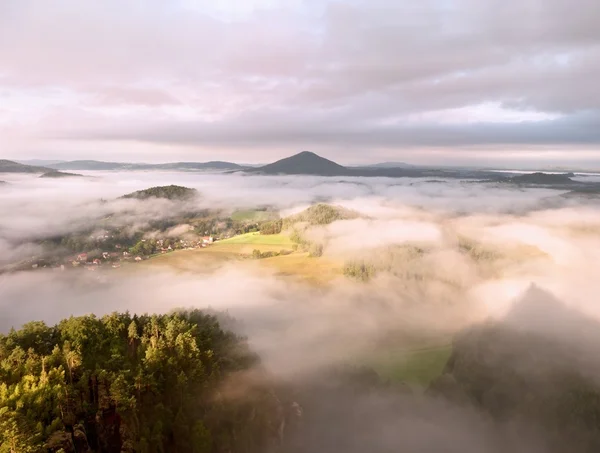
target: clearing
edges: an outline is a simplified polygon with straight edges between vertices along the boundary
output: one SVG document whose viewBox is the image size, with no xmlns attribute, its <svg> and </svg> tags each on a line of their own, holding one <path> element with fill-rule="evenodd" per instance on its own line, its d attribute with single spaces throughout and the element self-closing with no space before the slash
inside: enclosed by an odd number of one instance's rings
<svg viewBox="0 0 600 453">
<path fill-rule="evenodd" d="M 239 222 L 260 222 L 272 220 L 279 218 L 276 212 L 264 210 L 237 210 L 231 216 L 231 220 Z"/>
<path fill-rule="evenodd" d="M 379 354 L 370 364 L 378 373 L 382 378 L 387 379 L 393 382 L 403 382 L 419 388 L 427 388 L 431 382 L 441 375 L 445 366 L 449 359 L 452 352 L 452 346 L 450 343 L 441 345 L 397 351 L 387 350 L 383 354 Z"/>
<path fill-rule="evenodd" d="M 305 252 L 292 252 L 295 245 L 286 234 L 268 235 L 262 235 L 258 233 L 248 233 L 216 242 L 205 248 L 179 251 L 158 255 L 135 266 L 146 269 L 150 266 L 166 266 L 182 272 L 211 273 L 229 263 L 237 263 L 249 267 L 253 270 L 262 270 L 283 278 L 294 278 L 315 285 L 325 285 L 342 275 L 343 263 L 324 257 L 311 257 Z M 251 259 L 253 250 L 278 253 L 285 249 L 289 254 L 260 259 Z"/>
</svg>

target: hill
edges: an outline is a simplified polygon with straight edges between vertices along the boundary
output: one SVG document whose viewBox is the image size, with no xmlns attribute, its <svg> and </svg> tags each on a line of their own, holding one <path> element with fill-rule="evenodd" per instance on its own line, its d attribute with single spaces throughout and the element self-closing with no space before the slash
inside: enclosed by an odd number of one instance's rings
<svg viewBox="0 0 600 453">
<path fill-rule="evenodd" d="M 8 160 L 0 160 L 0 173 L 45 173 L 52 170 L 50 168 L 27 165 Z"/>
<path fill-rule="evenodd" d="M 27 165 L 34 166 L 39 166 L 48 167 L 52 165 L 62 163 L 66 161 L 62 160 L 56 160 L 34 159 L 30 159 L 28 160 L 17 160 L 16 162 Z"/>
<path fill-rule="evenodd" d="M 326 225 L 338 220 L 346 220 L 360 217 L 360 214 L 356 212 L 340 206 L 336 206 L 320 203 L 309 208 L 297 214 L 288 217 L 283 220 L 284 228 L 295 223 L 306 222 L 312 225 Z"/>
<path fill-rule="evenodd" d="M 600 431 L 590 421 L 600 410 L 600 386 L 595 378 L 600 364 L 595 354 L 600 338 L 597 322 L 565 306 L 551 295 L 532 287 L 502 322 L 489 323 L 471 328 L 457 337 L 444 373 L 430 388 L 431 392 L 455 401 L 471 403 L 497 420 L 525 420 L 543 429 L 554 448 L 545 451 L 570 452 L 596 451 L 600 445 Z"/>
<path fill-rule="evenodd" d="M 77 170 L 108 171 L 113 170 L 126 169 L 128 164 L 119 163 L 115 162 L 106 162 L 91 160 L 77 160 L 75 161 L 63 162 L 49 165 L 50 168 L 58 170 Z"/>
<path fill-rule="evenodd" d="M 150 165 L 146 166 L 152 169 L 162 169 L 199 170 L 240 170 L 245 167 L 234 163 L 221 161 L 211 161 L 202 163 L 194 162 L 180 162 L 160 164 Z"/>
<path fill-rule="evenodd" d="M 169 186 L 158 186 L 138 191 L 122 196 L 123 199 L 142 199 L 157 198 L 173 200 L 188 200 L 197 196 L 198 194 L 197 190 L 175 185 L 171 185 Z"/>
<path fill-rule="evenodd" d="M 396 168 L 414 168 L 414 166 L 413 165 L 402 162 L 381 162 L 383 163 L 378 163 L 369 165 L 359 166 L 361 168 L 385 169 Z"/>
<path fill-rule="evenodd" d="M 305 151 L 287 158 L 282 159 L 275 162 L 249 171 L 264 174 L 310 175 L 329 176 L 337 176 L 348 175 L 348 169 L 332 161 L 319 156 L 311 152 Z"/>
<path fill-rule="evenodd" d="M 574 182 L 569 176 L 568 174 L 554 174 L 539 172 L 535 172 L 535 173 L 513 176 L 502 181 L 517 184 L 527 184 L 546 185 L 565 184 L 569 184 Z"/>
<path fill-rule="evenodd" d="M 77 170 L 100 171 L 133 170 L 239 170 L 245 168 L 234 163 L 219 161 L 213 161 L 201 163 L 197 162 L 178 162 L 159 164 L 128 163 L 108 162 L 89 160 L 77 160 L 75 161 L 63 162 L 50 165 L 48 166 L 57 170 Z"/>
<path fill-rule="evenodd" d="M 83 175 L 73 173 L 63 172 L 57 170 L 53 170 L 43 174 L 39 177 L 44 178 L 59 178 L 78 177 L 83 177 Z"/>
</svg>

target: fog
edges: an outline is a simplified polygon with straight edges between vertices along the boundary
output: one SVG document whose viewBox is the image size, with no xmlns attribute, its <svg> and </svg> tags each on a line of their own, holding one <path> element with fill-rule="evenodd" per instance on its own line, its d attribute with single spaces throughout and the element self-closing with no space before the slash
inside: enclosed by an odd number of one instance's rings
<svg viewBox="0 0 600 453">
<path fill-rule="evenodd" d="M 110 214 L 110 223 L 134 230 L 150 221 L 168 217 L 187 208 L 232 210 L 268 205 L 280 210 L 282 217 L 301 210 L 319 200 L 357 211 L 362 217 L 307 229 L 307 237 L 324 245 L 324 257 L 339 260 L 378 259 L 385 262 L 389 272 L 380 273 L 370 284 L 355 284 L 340 276 L 342 283 L 317 290 L 233 263 L 211 276 L 172 274 L 173 269 L 160 269 L 157 275 L 107 276 L 107 281 L 95 287 L 77 284 L 83 277 L 40 272 L 1 276 L 2 331 L 32 319 L 33 313 L 51 323 L 67 315 L 110 310 L 163 311 L 182 306 L 212 306 L 219 309 L 253 309 L 258 302 L 269 305 L 287 304 L 301 311 L 311 304 L 296 301 L 331 300 L 333 307 L 365 299 L 383 299 L 391 310 L 402 304 L 396 301 L 409 300 L 426 312 L 430 307 L 446 305 L 454 321 L 446 327 L 449 331 L 462 326 L 457 320 L 503 315 L 511 304 L 533 281 L 565 302 L 593 315 L 597 312 L 592 296 L 600 287 L 593 264 L 600 259 L 600 218 L 597 206 L 562 198 L 560 190 L 538 189 L 514 189 L 483 183 L 455 180 L 433 182 L 421 179 L 351 178 L 230 175 L 202 173 L 122 172 L 92 173 L 85 178 L 42 179 L 31 176 L 2 176 L 10 184 L 0 190 L 0 211 L 7 214 L 0 218 L 0 255 L 3 262 L 34 253 L 39 248 L 31 240 L 97 227 L 99 220 Z M 197 189 L 201 196 L 188 204 L 166 200 L 127 200 L 117 198 L 135 190 L 172 183 Z M 427 252 L 416 258 L 394 252 L 386 256 L 383 249 L 408 246 L 419 247 Z M 167 235 L 183 234 L 189 225 L 172 226 Z M 235 285 L 227 285 L 231 272 L 236 272 Z M 376 320 L 374 330 L 381 329 L 381 320 Z M 421 279 L 407 279 L 407 271 Z M 474 249 L 464 254 L 464 243 Z M 210 280 L 210 292 L 202 279 Z M 403 318 L 405 308 L 397 309 Z M 350 315 L 345 308 L 334 308 Z M 318 303 L 320 310 L 329 305 Z"/>
<path fill-rule="evenodd" d="M 399 352 L 410 339 L 447 343 L 458 333 L 489 320 L 540 333 L 559 340 L 577 336 L 580 348 L 589 352 L 600 345 L 598 335 L 579 335 L 582 325 L 600 320 L 596 294 L 600 294 L 600 280 L 594 264 L 600 262 L 600 206 L 561 197 L 561 190 L 508 188 L 486 183 L 451 180 L 253 176 L 193 173 L 117 172 L 70 179 L 46 180 L 33 177 L 1 175 L 10 184 L 0 189 L 0 255 L 5 262 L 37 252 L 32 239 L 83 230 L 109 214 L 114 224 L 133 229 L 187 208 L 234 210 L 269 205 L 288 216 L 320 200 L 359 212 L 360 218 L 305 228 L 306 238 L 323 245 L 323 259 L 333 262 L 365 261 L 381 263 L 383 270 L 367 282 L 357 282 L 341 274 L 327 285 L 315 286 L 298 279 L 283 277 L 270 268 L 246 262 L 227 262 L 212 272 L 177 271 L 167 266 L 143 267 L 131 272 L 86 273 L 43 270 L 0 274 L 0 332 L 36 319 L 54 323 L 67 316 L 91 313 L 102 315 L 113 311 L 162 312 L 192 307 L 226 311 L 237 320 L 235 329 L 244 334 L 271 376 L 292 381 L 307 380 L 328 366 L 363 360 L 391 339 Z M 332 432 L 352 430 L 351 413 L 355 409 L 365 421 L 361 435 L 348 436 L 356 442 L 345 446 L 344 451 L 388 451 L 398 445 L 409 451 L 547 451 L 547 439 L 526 423 L 497 425 L 473 409 L 428 396 L 420 399 L 402 394 L 359 395 L 353 409 L 337 394 L 317 388 L 331 396 L 331 408 L 316 412 L 327 432 L 313 425 L 307 451 L 338 451 Z M 118 200 L 121 195 L 150 186 L 176 184 L 197 189 L 201 196 L 190 205 L 167 201 Z M 598 380 L 596 359 L 568 362 Z M 173 236 L 185 232 L 190 226 L 180 225 L 169 230 Z M 533 284 L 547 292 L 540 296 L 527 291 Z"/>
</svg>

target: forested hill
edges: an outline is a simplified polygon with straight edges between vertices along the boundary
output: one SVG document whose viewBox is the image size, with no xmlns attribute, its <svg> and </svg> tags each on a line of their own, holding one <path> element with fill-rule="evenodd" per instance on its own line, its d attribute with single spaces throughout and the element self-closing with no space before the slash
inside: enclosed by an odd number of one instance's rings
<svg viewBox="0 0 600 453">
<path fill-rule="evenodd" d="M 138 191 L 125 195 L 120 198 L 129 199 L 139 199 L 160 198 L 172 200 L 187 200 L 196 197 L 198 194 L 197 190 L 175 185 L 168 186 L 158 186 Z"/>
<path fill-rule="evenodd" d="M 41 167 L 28 165 L 23 164 L 8 160 L 0 159 L 0 173 L 44 173 L 50 171 L 51 169 L 45 167 Z"/>
<path fill-rule="evenodd" d="M 109 453 L 132 452 L 262 452 L 271 437 L 276 437 L 276 431 L 270 431 L 281 411 L 268 393 L 255 392 L 247 398 L 233 400 L 220 396 L 215 390 L 230 377 L 256 364 L 257 358 L 248 349 L 244 340 L 222 329 L 216 318 L 198 311 L 166 315 L 142 316 L 114 314 L 99 318 L 90 316 L 68 319 L 51 328 L 38 321 L 0 337 L 0 451 L 17 453 L 34 452 L 98 452 Z"/>
<path fill-rule="evenodd" d="M 199 162 L 175 162 L 160 164 L 121 163 L 119 162 L 107 162 L 88 160 L 78 160 L 76 161 L 51 163 L 48 166 L 57 170 L 78 170 L 101 171 L 135 171 L 142 170 L 144 171 L 151 170 L 237 170 L 245 168 L 234 163 L 221 161 Z"/>
<path fill-rule="evenodd" d="M 84 175 L 73 173 L 57 171 L 53 170 L 43 174 L 39 177 L 44 178 L 64 178 L 77 177 L 81 177 Z"/>
</svg>

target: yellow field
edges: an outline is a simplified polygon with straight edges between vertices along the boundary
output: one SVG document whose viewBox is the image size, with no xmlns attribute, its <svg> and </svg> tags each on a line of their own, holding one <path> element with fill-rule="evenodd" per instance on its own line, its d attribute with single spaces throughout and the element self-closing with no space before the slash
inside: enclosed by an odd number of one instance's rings
<svg viewBox="0 0 600 453">
<path fill-rule="evenodd" d="M 278 246 L 282 248 L 287 247 L 291 247 L 293 244 L 288 235 L 284 234 L 264 235 L 257 232 L 253 232 L 251 233 L 243 234 L 219 241 L 214 245 L 233 244 L 241 244 L 264 245 L 269 245 Z"/>
<path fill-rule="evenodd" d="M 322 285 L 330 282 L 342 274 L 342 263 L 323 257 L 318 258 L 310 257 L 304 252 L 295 252 L 290 254 L 261 259 L 251 259 L 253 250 L 257 249 L 263 252 L 279 252 L 283 250 L 291 251 L 293 244 L 286 235 L 262 235 L 255 233 L 250 233 L 225 240 L 216 242 L 208 247 L 200 249 L 177 251 L 157 256 L 130 267 L 140 269 L 145 269 L 161 266 L 183 272 L 212 273 L 226 264 L 238 263 L 254 271 L 266 271 L 279 277 L 297 279 L 313 284 Z"/>
<path fill-rule="evenodd" d="M 310 283 L 317 284 L 327 284 L 338 277 L 342 276 L 342 264 L 325 257 L 309 257 L 307 253 L 297 253 L 299 252 L 288 255 L 257 260 L 261 265 L 266 266 L 276 271 L 276 275 L 283 277 L 297 277 Z"/>
</svg>

